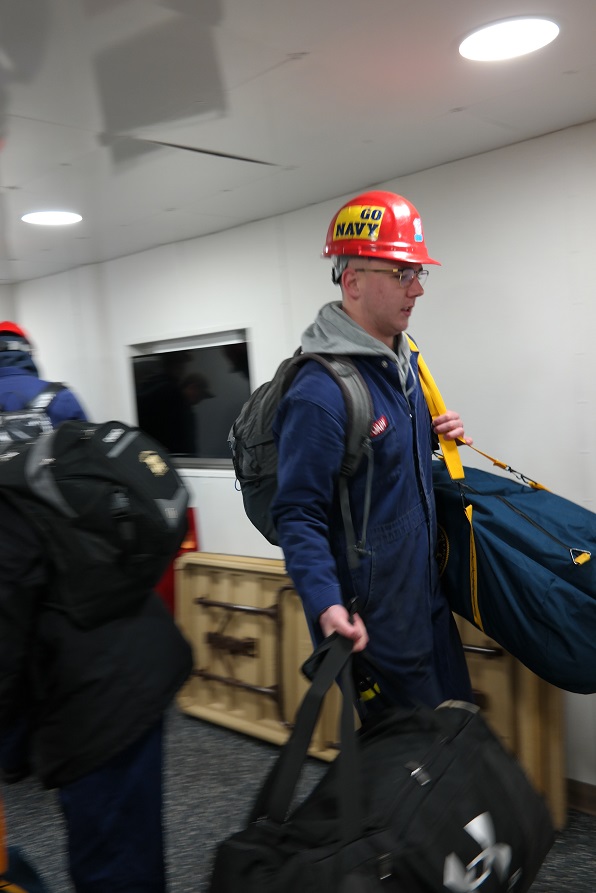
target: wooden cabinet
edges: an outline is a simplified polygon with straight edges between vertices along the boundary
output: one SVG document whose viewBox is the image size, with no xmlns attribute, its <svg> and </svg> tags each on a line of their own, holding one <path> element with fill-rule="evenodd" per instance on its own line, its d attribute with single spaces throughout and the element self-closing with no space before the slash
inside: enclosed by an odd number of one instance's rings
<svg viewBox="0 0 596 893">
<path fill-rule="evenodd" d="M 297 708 L 309 684 L 300 672 L 301 665 L 313 651 L 301 604 L 286 573 L 283 561 L 199 552 L 184 555 L 176 561 L 176 619 L 194 649 L 194 673 L 178 695 L 179 706 L 187 714 L 281 745 L 287 740 Z M 337 755 L 337 722 L 340 698 L 335 687 L 328 694 L 308 752 L 313 756 L 330 760 Z"/>
</svg>

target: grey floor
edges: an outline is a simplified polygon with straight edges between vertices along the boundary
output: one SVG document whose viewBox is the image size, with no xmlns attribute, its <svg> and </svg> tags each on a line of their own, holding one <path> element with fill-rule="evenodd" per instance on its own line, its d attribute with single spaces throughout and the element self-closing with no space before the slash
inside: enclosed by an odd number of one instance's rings
<svg viewBox="0 0 596 893">
<path fill-rule="evenodd" d="M 166 797 L 165 815 L 169 886 L 169 893 L 203 893 L 206 889 L 214 848 L 217 842 L 242 826 L 251 803 L 264 777 L 279 751 L 277 747 L 186 716 L 172 708 L 167 718 Z M 65 871 L 63 826 L 53 793 L 45 791 L 31 779 L 15 785 L 3 787 L 3 793 L 10 842 L 18 842 L 41 872 L 52 893 L 73 893 Z M 557 839 L 532 887 L 532 893 L 560 893 L 564 890 L 576 893 L 596 893 L 596 817 L 570 810 L 566 828 Z M 301 794 L 307 791 L 326 769 L 325 763 L 309 758 L 301 784 Z"/>
</svg>

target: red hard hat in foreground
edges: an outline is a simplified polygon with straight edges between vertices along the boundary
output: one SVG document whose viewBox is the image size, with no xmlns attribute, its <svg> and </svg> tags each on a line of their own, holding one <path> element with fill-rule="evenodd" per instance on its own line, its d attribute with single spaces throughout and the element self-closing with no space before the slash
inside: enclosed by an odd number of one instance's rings
<svg viewBox="0 0 596 893">
<path fill-rule="evenodd" d="M 390 260 L 441 265 L 428 255 L 420 216 L 416 208 L 404 197 L 387 191 L 370 191 L 357 196 L 346 203 L 333 218 L 329 227 L 323 257 L 347 255 L 375 257 Z"/>
</svg>

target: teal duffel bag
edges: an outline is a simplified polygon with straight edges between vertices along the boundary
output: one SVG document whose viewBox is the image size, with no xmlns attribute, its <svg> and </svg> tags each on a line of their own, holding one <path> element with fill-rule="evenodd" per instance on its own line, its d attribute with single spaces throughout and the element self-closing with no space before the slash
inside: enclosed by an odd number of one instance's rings
<svg viewBox="0 0 596 893">
<path fill-rule="evenodd" d="M 590 560 L 592 553 L 596 553 L 596 514 L 537 485 L 523 483 L 492 473 L 465 467 L 463 479 L 453 479 L 443 461 L 433 462 L 433 470 L 439 532 L 439 561 L 442 578 L 452 610 L 482 630 L 540 677 L 565 690 L 582 693 L 596 693 L 596 557 Z"/>
<path fill-rule="evenodd" d="M 457 443 L 439 438 L 443 458 L 432 463 L 439 532 L 439 562 L 443 582 L 452 610 L 486 633 L 538 676 L 565 690 L 586 694 L 596 692 L 596 514 L 545 489 L 542 485 L 514 471 L 510 466 L 471 446 L 473 450 L 518 479 L 463 466 Z M 421 385 L 432 417 L 446 412 L 444 401 L 421 355 L 417 359 Z"/>
</svg>

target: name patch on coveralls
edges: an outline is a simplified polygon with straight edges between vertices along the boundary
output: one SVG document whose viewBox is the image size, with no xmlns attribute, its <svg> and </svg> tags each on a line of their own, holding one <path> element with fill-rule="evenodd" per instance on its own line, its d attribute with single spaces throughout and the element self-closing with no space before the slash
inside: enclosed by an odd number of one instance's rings
<svg viewBox="0 0 596 893">
<path fill-rule="evenodd" d="M 333 240 L 351 239 L 362 239 L 368 241 L 376 241 L 379 234 L 379 228 L 385 211 L 384 207 L 354 205 L 342 209 L 338 214 L 335 222 Z"/>
</svg>

